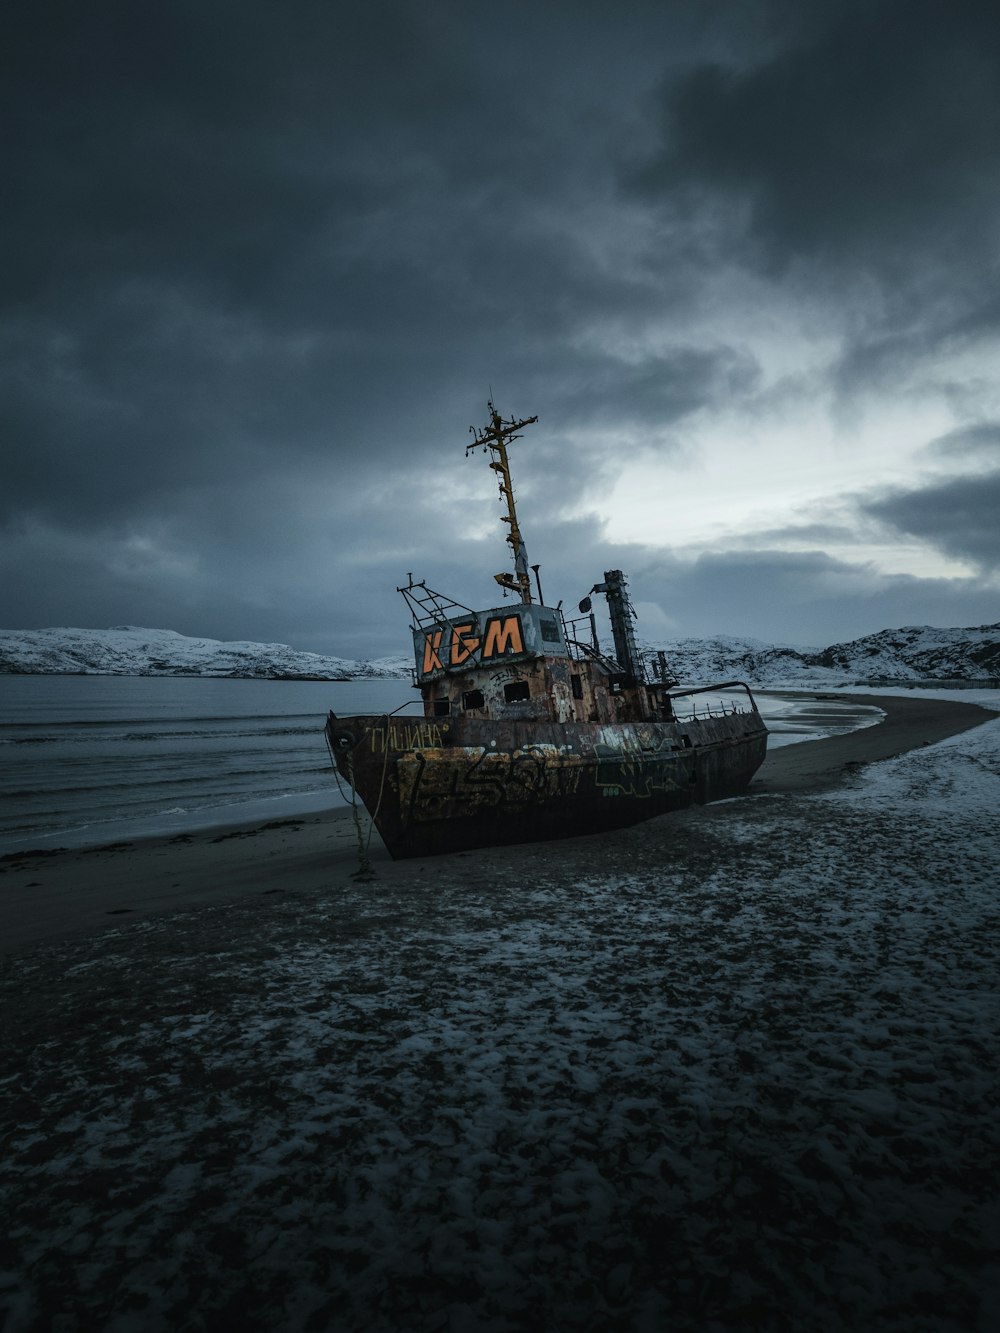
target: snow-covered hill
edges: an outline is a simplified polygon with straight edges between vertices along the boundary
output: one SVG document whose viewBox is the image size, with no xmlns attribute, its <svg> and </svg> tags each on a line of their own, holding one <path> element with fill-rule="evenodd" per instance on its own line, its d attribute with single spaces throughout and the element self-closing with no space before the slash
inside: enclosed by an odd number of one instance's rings
<svg viewBox="0 0 1000 1333">
<path fill-rule="evenodd" d="M 856 683 L 927 680 L 978 681 L 1000 677 L 1000 624 L 967 628 L 904 627 L 813 650 L 770 645 L 751 639 L 725 637 L 683 640 L 666 648 L 668 665 L 674 675 L 686 683 L 716 680 L 726 676 L 758 683 Z M 655 658 L 655 648 L 643 646 L 648 660 Z"/>
<path fill-rule="evenodd" d="M 362 662 L 294 650 L 286 645 L 193 638 L 168 630 L 123 626 L 105 630 L 66 628 L 34 630 L 0 630 L 0 673 L 37 674 L 47 673 L 116 675 L 245 677 L 269 679 L 323 679 L 336 680 L 407 675 L 410 659 L 394 658 Z"/>
<path fill-rule="evenodd" d="M 672 674 L 687 684 L 737 678 L 760 684 L 831 684 L 926 680 L 981 681 L 1000 677 L 1000 624 L 970 628 L 905 627 L 812 651 L 772 645 L 751 639 L 720 636 L 707 639 L 686 639 L 664 647 Z M 104 630 L 61 628 L 38 630 L 0 630 L 0 673 L 36 674 L 169 675 L 295 679 L 347 679 L 408 676 L 412 659 L 404 655 L 363 662 L 298 651 L 284 645 L 191 638 L 172 631 L 128 626 Z M 652 663 L 659 645 L 644 644 L 643 652 Z"/>
</svg>

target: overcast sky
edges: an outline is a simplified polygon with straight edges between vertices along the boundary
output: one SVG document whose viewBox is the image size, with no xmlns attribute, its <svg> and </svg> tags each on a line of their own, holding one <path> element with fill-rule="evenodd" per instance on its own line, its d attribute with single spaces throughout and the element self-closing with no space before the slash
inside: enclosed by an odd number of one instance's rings
<svg viewBox="0 0 1000 1333">
<path fill-rule="evenodd" d="M 662 641 L 717 632 L 817 646 L 904 624 L 969 625 L 1000 621 L 1000 19 L 995 0 L 672 0 L 336 3 L 332 0 L 24 0 L 8 8 L 0 56 L 5 126 L 0 384 L 0 624 L 9 627 L 145 625 L 361 657 L 408 650 L 406 609 L 395 590 L 410 572 L 475 607 L 501 600 L 491 575 L 509 566 L 495 481 L 481 453 L 465 458 L 469 426 L 486 424 L 489 390 L 504 416 L 540 417 L 511 448 L 520 520 L 548 601 L 574 605 L 610 567 L 627 571 L 643 636 Z"/>
</svg>

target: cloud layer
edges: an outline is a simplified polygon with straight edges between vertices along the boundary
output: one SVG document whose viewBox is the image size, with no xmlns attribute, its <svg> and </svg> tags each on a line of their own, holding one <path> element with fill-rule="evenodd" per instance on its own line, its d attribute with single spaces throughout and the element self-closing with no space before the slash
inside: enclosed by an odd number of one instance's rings
<svg viewBox="0 0 1000 1333">
<path fill-rule="evenodd" d="M 994 380 L 1000 45 L 988 4 L 840 3 L 816 9 L 781 3 L 504 6 L 503 14 L 446 5 L 199 4 L 37 4 L 17 12 L 1 59 L 10 101 L 9 205 L 0 216 L 0 431 L 5 442 L 0 514 L 0 620 L 7 625 L 154 623 L 192 634 L 273 640 L 354 657 L 390 651 L 405 638 L 394 589 L 410 569 L 473 603 L 486 599 L 505 554 L 491 474 L 462 455 L 469 424 L 482 424 L 491 387 L 502 412 L 541 418 L 515 450 L 522 518 L 551 600 L 576 598 L 607 567 L 631 568 L 636 594 L 680 634 L 729 630 L 796 642 L 829 641 L 908 620 L 960 623 L 987 619 L 996 594 Z M 700 470 L 743 477 L 747 522 L 722 521 L 711 484 L 701 489 L 692 532 L 678 546 L 669 521 L 673 496 Z M 632 489 L 663 503 L 663 533 L 636 526 L 610 499 Z M 845 480 L 788 481 L 833 451 L 843 455 Z M 753 513 L 759 530 L 799 532 L 747 557 Z M 899 554 L 885 565 L 862 549 L 874 525 Z M 914 545 L 924 563 L 902 569 Z"/>
</svg>

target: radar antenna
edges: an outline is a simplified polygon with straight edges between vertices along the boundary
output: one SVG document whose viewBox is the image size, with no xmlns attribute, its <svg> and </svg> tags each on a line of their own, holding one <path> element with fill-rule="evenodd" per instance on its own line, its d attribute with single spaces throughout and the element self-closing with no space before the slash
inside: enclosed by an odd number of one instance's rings
<svg viewBox="0 0 1000 1333">
<path fill-rule="evenodd" d="M 518 525 L 506 447 L 509 442 L 519 437 L 517 432 L 527 425 L 537 422 L 537 416 L 515 421 L 503 419 L 496 409 L 491 397 L 488 401 L 490 424 L 482 429 L 469 428 L 474 440 L 466 449 L 466 456 L 478 447 L 490 450 L 494 456 L 489 466 L 497 473 L 501 498 L 507 504 L 507 513 L 501 520 L 510 526 L 506 540 L 512 548 L 515 574 L 503 573 L 494 576 L 497 583 L 506 589 L 519 594 L 522 602 L 528 604 L 532 602 L 528 557 Z"/>
</svg>

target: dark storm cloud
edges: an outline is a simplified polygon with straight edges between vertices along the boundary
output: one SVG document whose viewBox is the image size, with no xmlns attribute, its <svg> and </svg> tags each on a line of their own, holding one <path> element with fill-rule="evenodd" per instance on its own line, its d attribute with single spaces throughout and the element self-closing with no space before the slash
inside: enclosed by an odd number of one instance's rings
<svg viewBox="0 0 1000 1333">
<path fill-rule="evenodd" d="M 831 382 L 843 410 L 851 411 L 855 398 L 886 385 L 905 386 L 915 367 L 933 376 L 928 360 L 1000 330 L 996 236 L 1000 227 L 1000 25 L 993 0 L 863 0 L 826 6 L 775 5 L 773 13 L 789 19 L 787 33 L 766 52 L 734 50 L 664 80 L 659 103 L 660 148 L 623 174 L 631 189 L 671 219 L 683 218 L 719 263 L 742 261 L 774 281 L 808 286 L 847 333 Z"/>
<path fill-rule="evenodd" d="M 963 559 L 988 572 L 1000 572 L 1000 470 L 983 475 L 964 476 L 938 482 L 914 490 L 898 491 L 880 499 L 868 501 L 863 507 L 868 514 L 898 531 L 930 543 L 949 555 Z"/>
<path fill-rule="evenodd" d="M 8 279 L 13 294 L 92 292 L 101 280 L 157 279 L 203 289 L 228 308 L 266 311 L 271 324 L 382 332 L 389 316 L 432 328 L 464 307 L 471 322 L 501 306 L 501 320 L 516 315 L 516 298 L 535 293 L 535 309 L 558 326 L 581 300 L 606 300 L 611 291 L 591 265 L 590 295 L 557 281 L 575 257 L 562 225 L 547 235 L 533 214 L 533 200 L 544 213 L 563 189 L 570 207 L 582 156 L 598 168 L 606 146 L 599 128 L 583 146 L 577 136 L 555 157 L 551 135 L 571 128 L 560 92 L 573 85 L 565 61 L 552 63 L 543 86 L 532 81 L 532 45 L 540 39 L 566 57 L 586 59 L 578 38 L 529 27 L 519 43 L 517 29 L 498 45 L 491 23 L 457 23 L 451 6 L 294 4 L 287 6 L 177 3 L 136 6 L 55 6 L 21 11 L 31 30 L 8 43 L 16 189 L 3 227 L 19 248 Z M 458 278 L 460 289 L 441 313 L 426 299 Z M 383 279 L 373 291 L 371 267 L 377 260 Z"/>
<path fill-rule="evenodd" d="M 586 173 L 600 169 L 613 131 L 593 120 L 584 139 L 572 130 L 582 109 L 566 62 L 596 60 L 599 32 L 583 38 L 533 21 L 512 36 L 499 25 L 456 23 L 448 6 L 219 5 L 37 6 L 20 12 L 6 49 L 10 109 L 12 206 L 0 217 L 6 306 L 3 434 L 20 445 L 3 500 L 8 512 L 25 509 L 76 524 L 163 506 L 164 498 L 277 458 L 291 468 L 334 453 L 349 472 L 372 460 L 419 463 L 495 384 L 525 392 L 524 412 L 580 416 L 597 402 L 610 420 L 672 419 L 745 381 L 744 356 L 687 349 L 646 359 L 596 353 L 575 341 L 582 324 L 657 306 L 656 288 L 597 265 L 571 223 L 591 195 Z M 492 54 L 501 57 L 505 75 L 493 78 Z"/>
<path fill-rule="evenodd" d="M 939 26 L 929 7 L 901 46 L 881 101 L 870 81 L 894 6 L 847 4 L 826 12 L 783 3 L 514 5 L 261 3 L 40 2 L 8 14 L 0 57 L 7 195 L 0 216 L 0 435 L 6 449 L 0 503 L 0 617 L 8 624 L 153 622 L 195 634 L 270 639 L 358 655 L 398 647 L 396 583 L 410 570 L 480 601 L 470 570 L 501 568 L 505 547 L 469 535 L 497 517 L 492 475 L 463 462 L 468 425 L 483 425 L 489 387 L 504 415 L 539 415 L 530 437 L 515 447 L 532 553 L 549 571 L 546 588 L 584 591 L 597 574 L 577 568 L 584 550 L 600 572 L 637 554 L 605 542 L 599 520 L 563 517 L 634 448 L 670 450 L 689 416 L 751 403 L 762 381 L 752 348 L 684 332 L 733 228 L 704 228 L 717 197 L 753 200 L 751 253 L 856 256 L 892 222 L 888 185 L 863 172 L 861 210 L 829 188 L 812 203 L 841 128 L 809 83 L 823 74 L 836 105 L 849 76 L 836 68 L 852 24 L 867 43 L 842 149 L 848 163 L 862 153 L 864 118 L 873 120 L 875 146 L 902 142 L 915 211 L 896 236 L 903 258 L 931 245 L 949 187 L 979 211 L 954 237 L 963 264 L 976 258 L 992 206 L 987 172 L 972 181 L 990 130 L 992 49 L 964 4 L 941 48 L 947 72 L 924 69 Z M 927 71 L 932 94 L 960 69 L 971 69 L 918 170 L 914 138 L 932 129 L 913 85 Z M 670 144 L 647 169 L 645 194 L 621 190 L 622 164 L 652 150 L 649 108 L 658 86 Z M 787 125 L 784 157 L 767 146 L 784 98 L 801 95 L 817 126 Z M 726 147 L 724 121 L 739 117 L 735 143 Z M 688 194 L 661 211 L 666 186 Z M 897 327 L 875 331 L 898 347 Z"/>
<path fill-rule="evenodd" d="M 992 421 L 984 421 L 973 426 L 958 428 L 930 442 L 927 448 L 930 453 L 944 459 L 953 458 L 975 458 L 1000 459 L 1000 422 Z"/>
<path fill-rule="evenodd" d="M 741 546 L 767 550 L 777 548 L 789 542 L 815 544 L 818 550 L 828 544 L 843 546 L 856 542 L 859 535 L 857 527 L 844 524 L 817 522 L 801 522 L 782 527 L 758 530 L 748 533 L 741 538 Z"/>
<path fill-rule="evenodd" d="M 318 228 L 331 220 L 363 216 L 394 202 L 392 147 L 404 158 L 415 137 L 403 128 L 407 104 L 421 105 L 423 129 L 470 94 L 459 68 L 448 68 L 432 44 L 432 28 L 409 5 L 357 7 L 349 13 L 332 5 L 197 5 L 177 3 L 21 6 L 7 43 L 15 170 L 22 185 L 5 225 L 28 241 L 14 274 L 25 294 L 69 280 L 88 285 L 105 274 L 118 281 L 154 270 L 163 278 L 200 279 L 215 292 L 243 303 L 289 297 L 286 268 L 302 247 L 309 253 Z"/>
<path fill-rule="evenodd" d="M 761 381 L 758 363 L 744 350 L 723 346 L 711 349 L 680 348 L 671 354 L 647 357 L 637 362 L 624 362 L 611 357 L 579 357 L 564 366 L 565 383 L 556 406 L 560 421 L 572 425 L 667 426 L 711 401 L 735 401 L 749 396 Z"/>
<path fill-rule="evenodd" d="M 973 258 L 993 249 L 994 225 L 1000 200 L 995 148 L 1000 136 L 1000 29 L 990 0 L 867 0 L 863 3 L 811 7 L 811 32 L 800 27 L 790 44 L 750 67 L 707 63 L 666 84 L 663 94 L 664 148 L 638 175 L 648 191 L 716 189 L 747 198 L 751 205 L 751 233 L 771 262 L 782 267 L 796 256 L 821 257 L 908 275 L 917 257 Z"/>
<path fill-rule="evenodd" d="M 773 551 L 725 551 L 703 556 L 693 562 L 658 555 L 641 566 L 631 585 L 635 601 L 653 602 L 689 635 L 731 634 L 796 646 L 822 647 L 892 626 L 912 624 L 977 625 L 996 621 L 996 593 L 973 579 L 940 579 L 880 574 L 868 565 L 837 559 L 819 551 L 796 553 Z"/>
</svg>

